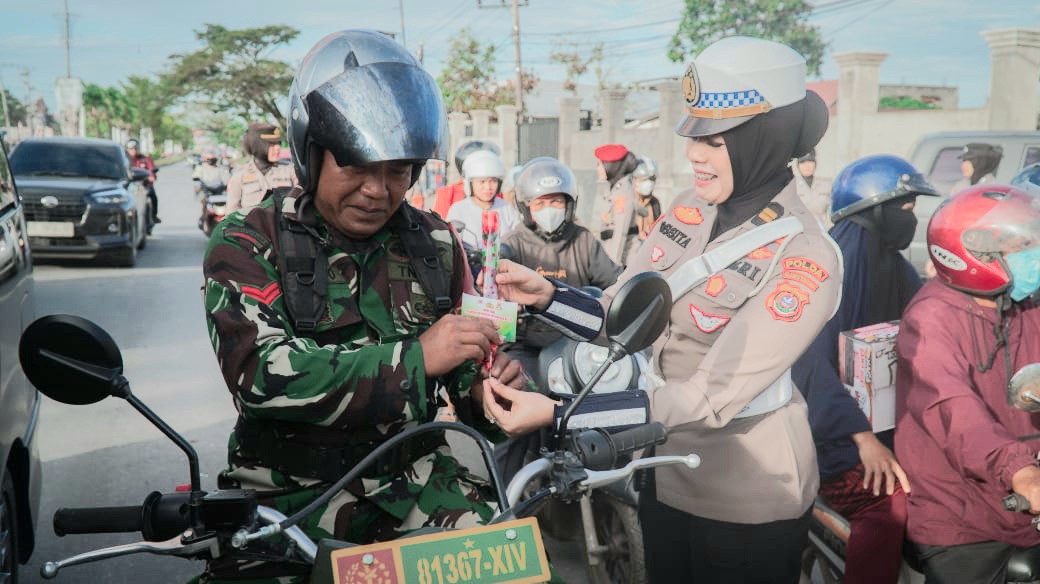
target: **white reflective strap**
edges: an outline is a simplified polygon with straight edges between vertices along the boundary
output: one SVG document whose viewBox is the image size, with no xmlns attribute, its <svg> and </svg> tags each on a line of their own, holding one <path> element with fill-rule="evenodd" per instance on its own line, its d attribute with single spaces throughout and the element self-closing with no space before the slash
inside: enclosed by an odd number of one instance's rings
<svg viewBox="0 0 1040 584">
<path fill-rule="evenodd" d="M 764 390 L 733 417 L 737 419 L 761 415 L 779 409 L 789 402 L 793 394 L 793 383 L 790 369 L 784 371 L 780 378 Z"/>
<path fill-rule="evenodd" d="M 754 229 L 694 258 L 688 260 L 667 278 L 674 300 L 678 298 L 713 275 L 755 250 L 781 238 L 792 236 L 802 232 L 805 227 L 796 216 L 789 216 L 759 226 Z"/>
</svg>

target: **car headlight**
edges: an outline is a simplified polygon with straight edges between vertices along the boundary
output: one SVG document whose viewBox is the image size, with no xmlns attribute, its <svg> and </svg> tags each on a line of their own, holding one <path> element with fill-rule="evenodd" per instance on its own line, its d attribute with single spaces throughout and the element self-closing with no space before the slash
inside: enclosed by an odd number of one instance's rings
<svg viewBox="0 0 1040 584">
<path fill-rule="evenodd" d="M 124 204 L 128 201 L 128 197 L 124 192 L 116 190 L 104 191 L 92 194 L 91 199 L 95 202 L 101 204 Z"/>
<path fill-rule="evenodd" d="M 609 348 L 589 343 L 579 343 L 575 348 L 573 365 L 579 381 L 584 386 L 593 376 L 602 363 L 609 359 Z M 633 361 L 629 356 L 611 364 L 593 389 L 594 393 L 603 393 L 619 391 L 629 389 L 633 378 Z"/>
</svg>

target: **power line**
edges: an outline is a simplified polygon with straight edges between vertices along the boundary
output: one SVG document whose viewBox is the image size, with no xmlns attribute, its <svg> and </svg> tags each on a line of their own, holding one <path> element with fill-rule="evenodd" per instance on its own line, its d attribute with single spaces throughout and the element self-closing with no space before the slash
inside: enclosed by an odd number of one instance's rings
<svg viewBox="0 0 1040 584">
<path fill-rule="evenodd" d="M 528 33 L 524 36 L 550 36 L 561 35 L 584 34 L 597 34 L 605 32 L 611 32 L 623 30 L 628 30 L 637 28 L 641 28 L 680 21 L 682 17 L 658 21 L 638 24 L 615 27 L 598 29 L 581 29 L 551 32 L 541 33 Z"/>
</svg>

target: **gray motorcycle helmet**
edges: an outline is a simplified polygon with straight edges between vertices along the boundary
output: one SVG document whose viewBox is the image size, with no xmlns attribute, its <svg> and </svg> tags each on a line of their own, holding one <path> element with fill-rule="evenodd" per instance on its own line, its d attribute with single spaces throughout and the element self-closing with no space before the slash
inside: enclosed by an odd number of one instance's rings
<svg viewBox="0 0 1040 584">
<path fill-rule="evenodd" d="M 523 167 L 516 179 L 515 190 L 515 204 L 521 215 L 525 225 L 529 228 L 536 229 L 536 225 L 531 214 L 529 204 L 540 196 L 558 193 L 562 193 L 568 197 L 566 209 L 565 222 L 573 222 L 578 190 L 575 178 L 571 170 L 563 163 L 553 157 L 539 157 L 531 160 Z"/>
<path fill-rule="evenodd" d="M 655 180 L 657 179 L 658 169 L 657 163 L 653 159 L 647 158 L 640 158 L 638 166 L 633 172 L 633 178 L 641 178 Z"/>
<path fill-rule="evenodd" d="M 339 166 L 361 165 L 384 161 L 403 160 L 414 161 L 413 184 L 427 159 L 446 160 L 448 134 L 445 108 L 437 83 L 404 47 L 384 34 L 368 30 L 346 30 L 327 35 L 307 53 L 294 76 L 289 95 L 288 142 L 299 185 L 308 192 L 316 187 L 324 150 L 330 151 Z"/>
</svg>

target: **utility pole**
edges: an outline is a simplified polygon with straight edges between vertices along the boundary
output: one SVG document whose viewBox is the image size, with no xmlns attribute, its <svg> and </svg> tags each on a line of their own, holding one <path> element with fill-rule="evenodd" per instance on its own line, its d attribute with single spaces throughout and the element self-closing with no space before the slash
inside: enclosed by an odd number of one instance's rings
<svg viewBox="0 0 1040 584">
<path fill-rule="evenodd" d="M 66 73 L 66 78 L 71 78 L 70 53 L 70 40 L 69 19 L 70 21 L 68 6 L 68 0 L 64 0 L 64 31 L 65 51 Z"/>
<path fill-rule="evenodd" d="M 515 67 L 515 75 L 516 91 L 515 104 L 517 108 L 518 121 L 522 119 L 523 111 L 523 91 L 522 68 L 520 41 L 520 33 L 519 8 L 521 5 L 519 0 L 512 0 L 513 35 L 514 39 Z M 501 5 L 483 5 L 482 0 L 478 0 L 478 8 L 503 8 L 507 7 L 506 0 L 501 0 Z M 528 0 L 523 0 L 522 6 L 528 6 Z"/>
<path fill-rule="evenodd" d="M 5 127 L 11 127 L 11 124 L 5 87 L 4 86 L 2 80 L 0 80 L 0 101 L 2 101 L 2 106 L 4 117 Z"/>
<path fill-rule="evenodd" d="M 400 9 L 400 44 L 406 48 L 408 48 L 408 38 L 405 37 L 405 0 L 397 0 L 397 8 Z"/>
</svg>

